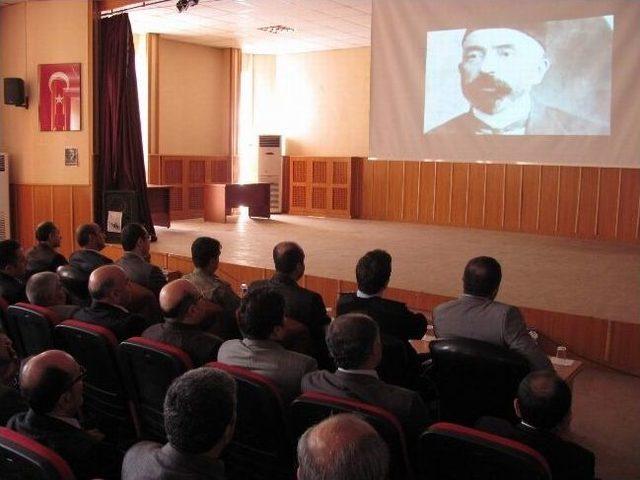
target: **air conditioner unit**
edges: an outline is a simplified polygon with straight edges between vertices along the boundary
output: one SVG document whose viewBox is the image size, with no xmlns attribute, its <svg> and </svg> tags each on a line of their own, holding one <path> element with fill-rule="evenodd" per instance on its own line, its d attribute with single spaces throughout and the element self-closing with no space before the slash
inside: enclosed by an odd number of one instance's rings
<svg viewBox="0 0 640 480">
<path fill-rule="evenodd" d="M 11 237 L 10 205 L 9 162 L 9 155 L 5 153 L 0 153 L 0 241 L 8 239 Z"/>
<path fill-rule="evenodd" d="M 259 142 L 258 165 L 258 181 L 262 183 L 271 183 L 270 194 L 270 209 L 271 213 L 282 213 L 282 182 L 283 168 L 281 143 L 282 137 L 278 135 L 259 135 Z"/>
</svg>

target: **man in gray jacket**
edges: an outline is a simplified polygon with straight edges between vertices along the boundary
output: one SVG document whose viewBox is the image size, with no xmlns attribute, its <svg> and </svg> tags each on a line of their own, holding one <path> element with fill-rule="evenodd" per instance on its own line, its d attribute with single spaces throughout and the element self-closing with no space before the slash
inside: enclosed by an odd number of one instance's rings
<svg viewBox="0 0 640 480">
<path fill-rule="evenodd" d="M 525 357 L 533 370 L 553 369 L 549 359 L 529 335 L 521 313 L 516 307 L 495 301 L 501 281 L 501 266 L 494 258 L 482 256 L 471 259 L 466 266 L 463 278 L 464 293 L 457 299 L 440 305 L 433 310 L 436 337 L 461 337 L 475 339 L 510 349 Z"/>
</svg>

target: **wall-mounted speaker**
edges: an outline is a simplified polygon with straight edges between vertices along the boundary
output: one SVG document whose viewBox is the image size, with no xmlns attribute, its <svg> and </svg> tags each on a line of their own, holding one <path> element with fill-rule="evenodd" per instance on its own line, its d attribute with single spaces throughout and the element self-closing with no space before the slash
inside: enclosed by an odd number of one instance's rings
<svg viewBox="0 0 640 480">
<path fill-rule="evenodd" d="M 27 108 L 27 100 L 25 94 L 25 90 L 24 81 L 19 78 L 4 78 L 4 103 L 7 105 L 13 105 Z"/>
</svg>

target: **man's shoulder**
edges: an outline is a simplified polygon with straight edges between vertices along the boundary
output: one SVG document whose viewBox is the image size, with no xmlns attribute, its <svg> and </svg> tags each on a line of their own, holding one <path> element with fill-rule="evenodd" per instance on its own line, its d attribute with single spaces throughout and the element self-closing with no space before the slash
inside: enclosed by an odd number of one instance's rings
<svg viewBox="0 0 640 480">
<path fill-rule="evenodd" d="M 470 123 L 473 118 L 471 112 L 465 112 L 460 114 L 426 132 L 426 134 L 447 134 L 474 133 Z"/>
<path fill-rule="evenodd" d="M 135 444 L 129 448 L 125 455 L 122 466 L 123 479 L 134 478 L 134 473 L 138 473 L 139 464 L 147 463 L 152 461 L 152 455 L 162 449 L 162 444 L 150 441 L 143 441 Z"/>
<path fill-rule="evenodd" d="M 149 454 L 157 451 L 162 448 L 162 444 L 156 442 L 150 441 L 142 441 L 135 444 L 129 448 L 126 454 L 125 458 L 134 458 L 137 456 Z"/>
<path fill-rule="evenodd" d="M 561 109 L 538 102 L 534 102 L 527 129 L 527 134 L 546 135 L 606 135 L 610 132 L 607 126 L 579 116 Z"/>
</svg>

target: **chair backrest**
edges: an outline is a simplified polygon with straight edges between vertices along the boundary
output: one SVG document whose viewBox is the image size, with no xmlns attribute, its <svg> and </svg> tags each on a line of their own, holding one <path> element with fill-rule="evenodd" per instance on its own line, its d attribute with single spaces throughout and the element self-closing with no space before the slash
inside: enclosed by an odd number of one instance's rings
<svg viewBox="0 0 640 480">
<path fill-rule="evenodd" d="M 56 271 L 65 289 L 71 297 L 72 302 L 70 303 L 85 306 L 89 305 L 91 301 L 88 289 L 88 277 L 86 273 L 79 270 L 70 265 L 61 265 Z"/>
<path fill-rule="evenodd" d="M 280 394 L 273 382 L 267 378 L 244 368 L 211 361 L 205 366 L 225 371 L 237 381 L 237 421 L 233 439 L 225 452 L 225 466 L 229 473 L 230 478 L 263 479 L 276 478 L 293 479 L 293 460 L 294 454 Z"/>
<path fill-rule="evenodd" d="M 86 368 L 86 376 L 84 380 L 84 403 L 83 408 L 89 416 L 94 417 L 100 429 L 111 438 L 121 438 L 130 433 L 131 419 L 124 386 L 116 360 L 116 348 L 118 344 L 116 336 L 107 328 L 86 322 L 75 320 L 67 320 L 54 327 L 54 340 L 57 347 L 72 355 L 78 363 Z"/>
<path fill-rule="evenodd" d="M 20 358 L 31 356 L 52 348 L 53 344 L 53 328 L 60 320 L 56 314 L 48 308 L 26 303 L 18 303 L 8 307 L 6 318 L 6 322 L 8 329 L 11 333 L 15 351 Z"/>
<path fill-rule="evenodd" d="M 521 355 L 502 347 L 476 340 L 464 338 L 437 339 L 429 344 L 433 364 L 433 377 L 440 396 L 440 419 L 472 426 L 480 416 L 492 416 L 515 420 L 515 413 L 513 409 L 513 403 L 519 383 L 529 372 L 528 362 Z"/>
<path fill-rule="evenodd" d="M 376 370 L 380 378 L 386 383 L 402 386 L 408 388 L 414 388 L 416 379 L 420 372 L 420 359 L 409 343 L 405 341 L 389 335 L 381 334 L 382 354 L 381 361 Z"/>
<path fill-rule="evenodd" d="M 465 480 L 471 478 L 486 478 L 494 480 L 510 480 L 516 478 L 520 480 L 551 480 L 549 465 L 541 454 L 522 443 L 471 428 L 446 422 L 433 424 L 419 439 L 419 448 L 420 470 L 424 477 L 434 480 Z"/>
<path fill-rule="evenodd" d="M 193 367 L 192 361 L 188 354 L 175 346 L 140 337 L 132 337 L 120 344 L 117 349 L 118 362 L 120 366 L 128 396 L 134 403 L 140 425 L 141 435 L 144 439 L 162 442 L 166 442 L 163 414 L 163 405 L 166 392 L 173 380 Z"/>
<path fill-rule="evenodd" d="M 68 464 L 54 451 L 25 436 L 4 427 L 0 427 L 0 475 L 3 480 L 71 480 L 75 478 Z"/>
<path fill-rule="evenodd" d="M 291 406 L 291 418 L 294 437 L 298 439 L 307 429 L 332 415 L 340 413 L 352 413 L 356 414 L 372 425 L 388 445 L 390 454 L 390 479 L 411 479 L 413 476 L 403 430 L 400 423 L 394 415 L 382 408 L 351 399 L 336 397 L 318 392 L 307 392 L 297 398 Z"/>
</svg>

